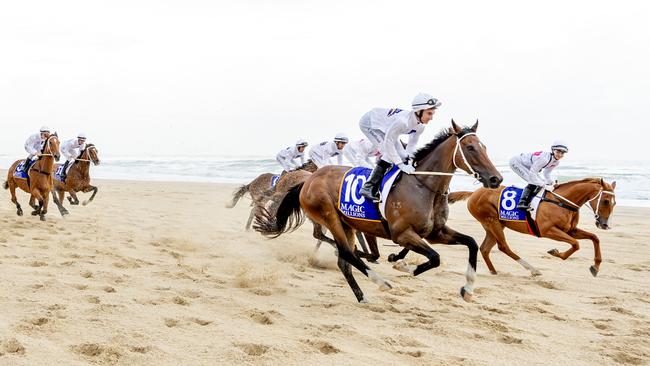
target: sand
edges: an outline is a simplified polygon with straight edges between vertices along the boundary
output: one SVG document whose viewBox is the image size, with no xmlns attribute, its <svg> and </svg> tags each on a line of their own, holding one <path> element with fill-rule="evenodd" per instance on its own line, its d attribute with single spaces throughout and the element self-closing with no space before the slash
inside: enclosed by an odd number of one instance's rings
<svg viewBox="0 0 650 366">
<path fill-rule="evenodd" d="M 607 232 L 596 229 L 590 216 L 583 215 L 582 227 L 600 235 L 604 259 L 598 279 L 588 272 L 594 252 L 590 242 L 583 241 L 581 250 L 564 262 L 545 253 L 550 248 L 564 249 L 567 245 L 507 232 L 512 247 L 544 274 L 533 278 L 524 268 L 496 250 L 492 257 L 499 274 L 490 276 L 481 260 L 474 301 L 466 304 L 457 293 L 464 280 L 467 254 L 465 248 L 437 246 L 443 261 L 441 267 L 414 278 L 394 270 L 384 258 L 397 249 L 380 245 L 382 263 L 371 266 L 394 285 L 393 291 L 381 293 L 374 284 L 355 271 L 356 277 L 372 303 L 358 305 L 335 264 L 333 249 L 325 247 L 315 254 L 309 226 L 275 240 L 263 239 L 259 234 L 242 230 L 248 214 L 248 200 L 231 209 L 224 208 L 235 185 L 98 181 L 100 191 L 95 202 L 85 207 L 71 207 L 71 215 L 64 221 L 52 205 L 46 224 L 31 216 L 17 217 L 5 191 L 0 211 L 0 365 L 82 365 L 86 364 L 159 365 L 271 364 L 290 365 L 322 364 L 423 365 L 568 364 L 572 365 L 643 364 L 650 363 L 650 263 L 648 209 L 617 207 L 613 221 L 614 229 Z M 483 232 L 461 203 L 452 207 L 449 225 L 482 241 Z M 21 193 L 20 200 L 26 206 L 27 196 Z"/>
</svg>

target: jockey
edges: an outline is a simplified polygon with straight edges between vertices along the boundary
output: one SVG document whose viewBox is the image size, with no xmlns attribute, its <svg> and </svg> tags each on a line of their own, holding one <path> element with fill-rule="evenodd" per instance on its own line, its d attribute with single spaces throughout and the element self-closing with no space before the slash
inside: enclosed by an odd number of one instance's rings
<svg viewBox="0 0 650 366">
<path fill-rule="evenodd" d="M 86 145 L 86 137 L 85 133 L 79 133 L 76 139 L 71 139 L 65 142 L 61 146 L 61 152 L 66 159 L 66 161 L 64 164 L 62 177 L 64 181 L 67 176 L 68 172 L 74 162 L 76 158 L 78 158 L 82 150 L 84 150 Z"/>
<path fill-rule="evenodd" d="M 367 139 L 360 139 L 362 140 L 354 141 L 350 142 L 345 148 L 343 152 L 345 157 L 348 159 L 353 166 L 361 166 L 369 168 L 373 168 L 375 164 L 374 158 L 378 156 L 379 152 L 378 148 L 374 146 L 372 142 Z"/>
<path fill-rule="evenodd" d="M 432 118 L 436 110 L 441 104 L 437 99 L 427 94 L 419 93 L 412 101 L 412 111 L 406 111 L 399 109 L 386 109 L 376 108 L 366 113 L 360 120 L 360 127 L 362 131 L 374 145 L 379 147 L 379 151 L 382 155 L 368 180 L 359 191 L 361 195 L 374 201 L 379 201 L 379 188 L 385 172 L 391 167 L 391 163 L 397 165 L 403 172 L 410 174 L 416 170 L 408 161 L 415 152 L 417 142 L 425 127 Z M 405 150 L 400 140 L 400 135 L 409 135 L 408 143 Z"/>
<path fill-rule="evenodd" d="M 342 151 L 350 139 L 344 134 L 340 133 L 335 136 L 334 141 L 325 141 L 311 148 L 309 155 L 311 159 L 316 165 L 319 168 L 327 165 L 331 165 L 331 158 L 337 156 L 337 165 L 343 165 L 343 158 Z"/>
<path fill-rule="evenodd" d="M 295 147 L 288 147 L 282 150 L 276 155 L 276 159 L 283 169 L 288 172 L 293 170 L 304 164 L 304 151 L 308 145 L 307 141 L 303 139 L 300 139 L 296 142 Z M 300 164 L 298 164 L 293 160 L 300 158 Z"/>
<path fill-rule="evenodd" d="M 39 133 L 34 134 L 29 137 L 25 143 L 24 147 L 27 153 L 29 154 L 27 158 L 23 168 L 26 173 L 29 167 L 40 157 L 44 142 L 48 139 L 51 133 L 50 128 L 46 126 L 42 126 Z"/>
<path fill-rule="evenodd" d="M 568 151 L 567 144 L 561 141 L 557 141 L 552 144 L 550 152 L 541 151 L 532 153 L 523 153 L 514 157 L 510 161 L 510 166 L 513 171 L 528 183 L 523 192 L 517 208 L 528 211 L 531 200 L 539 191 L 544 185 L 547 190 L 552 191 L 554 187 L 554 181 L 550 174 L 559 164 L 559 160 L 561 160 Z M 543 178 L 538 174 L 543 171 Z"/>
</svg>

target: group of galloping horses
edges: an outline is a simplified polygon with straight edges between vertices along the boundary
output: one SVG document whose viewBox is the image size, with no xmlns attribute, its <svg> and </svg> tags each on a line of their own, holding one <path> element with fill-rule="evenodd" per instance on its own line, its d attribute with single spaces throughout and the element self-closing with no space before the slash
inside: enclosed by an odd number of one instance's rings
<svg viewBox="0 0 650 366">
<path fill-rule="evenodd" d="M 487 155 L 486 148 L 477 135 L 478 121 L 472 127 L 461 127 L 452 120 L 451 127 L 443 130 L 429 143 L 416 152 L 414 158 L 415 174 L 401 174 L 386 199 L 384 221 L 377 222 L 354 219 L 343 215 L 338 208 L 339 188 L 344 175 L 351 168 L 340 166 L 326 166 L 319 169 L 309 162 L 298 170 L 283 174 L 272 188 L 273 173 L 264 174 L 238 189 L 228 207 L 233 207 L 242 196 L 249 192 L 253 200 L 253 206 L 246 228 L 255 220 L 254 229 L 265 236 L 274 238 L 298 228 L 307 217 L 314 223 L 314 238 L 335 245 L 338 256 L 338 266 L 359 302 L 367 301 L 352 273 L 352 266 L 369 278 L 383 291 L 391 289 L 391 285 L 361 259 L 373 261 L 380 257 L 375 238 L 387 239 L 404 248 L 398 253 L 390 254 L 387 259 L 394 264 L 395 269 L 416 276 L 440 265 L 440 257 L 430 244 L 464 245 L 469 252 L 465 283 L 459 291 L 465 301 L 471 301 L 476 276 L 478 249 L 492 275 L 497 273 L 489 257 L 490 252 L 495 245 L 502 251 L 530 271 L 532 275 L 541 275 L 540 271 L 513 252 L 505 240 L 504 227 L 522 233 L 530 233 L 526 223 L 500 220 L 499 211 L 502 177 Z M 590 268 L 592 275 L 597 276 L 601 262 L 600 241 L 596 235 L 578 228 L 580 207 L 587 204 L 595 214 L 597 228 L 609 229 L 609 218 L 616 204 L 614 191 L 616 183 L 607 183 L 601 178 L 587 178 L 556 185 L 554 191 L 546 191 L 537 211 L 536 219 L 540 236 L 570 244 L 571 248 L 563 252 L 553 249 L 547 253 L 565 260 L 579 249 L 578 239 L 590 239 L 594 246 L 594 263 Z M 461 200 L 468 200 L 468 210 L 485 229 L 485 237 L 480 247 L 472 237 L 456 231 L 448 226 L 448 205 Z M 449 192 L 450 182 L 457 170 L 463 171 L 484 185 L 474 192 Z M 409 250 L 426 257 L 426 262 L 416 265 L 407 263 L 404 259 Z M 358 250 L 354 241 L 358 233 L 363 233 L 370 247 L 370 253 Z M 327 236 L 324 229 L 331 233 L 331 238 Z"/>
<path fill-rule="evenodd" d="M 49 136 L 44 142 L 39 159 L 29 168 L 26 179 L 15 176 L 17 166 L 26 160 L 19 160 L 13 163 L 7 173 L 7 179 L 4 184 L 4 188 L 9 190 L 11 194 L 11 200 L 16 206 L 18 216 L 23 216 L 23 210 L 17 199 L 16 192 L 17 187 L 30 194 L 29 205 L 33 208 L 32 215 L 39 216 L 41 221 L 46 221 L 45 215 L 47 214 L 50 193 L 53 192 L 52 197 L 61 215 L 65 217 L 69 212 L 63 205 L 66 191 L 69 195 L 68 200 L 71 205 L 78 205 L 80 202 L 77 196 L 77 192 L 92 193 L 90 198 L 82 202 L 84 206 L 93 201 L 98 191 L 97 187 L 90 184 L 90 164 L 99 165 L 100 161 L 97 149 L 94 144 L 87 144 L 70 168 L 66 180 L 62 182 L 54 177 L 55 173 L 61 164 L 55 164 L 60 158 L 60 142 L 56 133 Z"/>
</svg>

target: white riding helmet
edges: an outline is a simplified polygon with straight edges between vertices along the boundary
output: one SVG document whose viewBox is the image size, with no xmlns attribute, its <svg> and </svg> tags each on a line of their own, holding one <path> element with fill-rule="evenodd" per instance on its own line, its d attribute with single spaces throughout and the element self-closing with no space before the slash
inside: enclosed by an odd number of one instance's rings
<svg viewBox="0 0 650 366">
<path fill-rule="evenodd" d="M 554 142 L 553 143 L 551 147 L 552 150 L 558 150 L 562 151 L 566 153 L 569 151 L 568 146 L 564 141 L 558 140 Z"/>
<path fill-rule="evenodd" d="M 40 129 L 40 133 L 49 133 L 51 132 L 50 128 L 46 126 L 42 126 Z"/>
<path fill-rule="evenodd" d="M 414 98 L 412 102 L 412 107 L 413 111 L 417 112 L 417 111 L 429 109 L 434 108 L 438 108 L 441 104 L 437 99 L 430 95 L 425 93 L 418 93 Z"/>
<path fill-rule="evenodd" d="M 77 138 L 80 139 L 86 140 L 87 138 L 85 133 L 82 132 L 78 134 Z"/>
<path fill-rule="evenodd" d="M 340 142 L 347 143 L 349 142 L 349 138 L 343 133 L 339 133 L 335 136 L 334 141 L 335 142 Z"/>
<path fill-rule="evenodd" d="M 308 142 L 307 141 L 303 139 L 300 139 L 296 141 L 296 147 L 304 147 L 308 146 Z"/>
</svg>

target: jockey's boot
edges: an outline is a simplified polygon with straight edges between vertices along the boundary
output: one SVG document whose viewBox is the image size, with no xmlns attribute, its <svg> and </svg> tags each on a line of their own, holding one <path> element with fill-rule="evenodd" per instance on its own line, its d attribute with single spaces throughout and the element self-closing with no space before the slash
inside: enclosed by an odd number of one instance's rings
<svg viewBox="0 0 650 366">
<path fill-rule="evenodd" d="M 27 174 L 29 170 L 29 168 L 32 164 L 33 163 L 30 156 L 28 156 L 25 160 L 25 164 L 23 164 L 23 172 Z"/>
<path fill-rule="evenodd" d="M 364 197 L 371 200 L 375 202 L 380 202 L 380 185 L 386 171 L 391 168 L 392 164 L 380 159 L 375 167 L 372 172 L 369 178 L 360 190 L 360 194 Z"/>
<path fill-rule="evenodd" d="M 528 211 L 526 210 L 530 210 L 530 203 L 535 194 L 542 188 L 536 185 L 530 184 L 525 187 L 519 202 L 517 206 L 517 209 Z"/>
<path fill-rule="evenodd" d="M 67 177 L 67 173 L 69 162 L 67 159 L 65 163 L 64 163 L 61 175 L 62 182 L 63 181 L 64 183 Z"/>
</svg>

